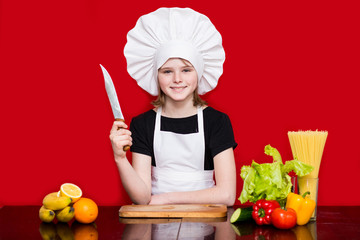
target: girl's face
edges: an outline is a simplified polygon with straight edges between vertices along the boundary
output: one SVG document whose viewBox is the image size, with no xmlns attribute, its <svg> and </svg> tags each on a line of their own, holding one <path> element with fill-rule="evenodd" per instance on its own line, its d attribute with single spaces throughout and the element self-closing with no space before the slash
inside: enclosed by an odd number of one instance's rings
<svg viewBox="0 0 360 240">
<path fill-rule="evenodd" d="M 159 86 L 166 96 L 166 98 L 169 98 L 176 102 L 189 100 L 193 100 L 193 93 L 197 87 L 198 78 L 197 77 L 197 73 L 195 69 L 191 64 L 191 63 L 185 60 L 177 58 L 170 58 L 158 71 L 158 76 Z"/>
</svg>

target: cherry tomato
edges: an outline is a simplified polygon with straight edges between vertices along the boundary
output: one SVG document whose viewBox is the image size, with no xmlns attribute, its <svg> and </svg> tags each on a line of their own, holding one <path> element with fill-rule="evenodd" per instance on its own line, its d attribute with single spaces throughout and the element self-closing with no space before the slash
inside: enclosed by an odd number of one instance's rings
<svg viewBox="0 0 360 240">
<path fill-rule="evenodd" d="M 289 229 L 295 226 L 296 224 L 297 219 L 296 212 L 291 208 L 289 208 L 286 210 L 280 208 L 276 208 L 271 214 L 271 217 L 272 223 L 276 228 L 283 229 Z"/>
</svg>

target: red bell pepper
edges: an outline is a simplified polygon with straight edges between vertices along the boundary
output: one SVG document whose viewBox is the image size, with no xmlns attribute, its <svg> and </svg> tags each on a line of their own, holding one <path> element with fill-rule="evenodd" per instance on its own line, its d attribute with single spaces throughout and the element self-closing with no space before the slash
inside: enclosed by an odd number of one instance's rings
<svg viewBox="0 0 360 240">
<path fill-rule="evenodd" d="M 275 200 L 268 200 L 260 199 L 262 200 L 258 200 L 253 206 L 253 209 L 252 216 L 255 221 L 258 225 L 263 225 L 263 224 L 267 225 L 271 224 L 271 214 L 276 208 L 280 208 L 280 204 Z"/>
</svg>

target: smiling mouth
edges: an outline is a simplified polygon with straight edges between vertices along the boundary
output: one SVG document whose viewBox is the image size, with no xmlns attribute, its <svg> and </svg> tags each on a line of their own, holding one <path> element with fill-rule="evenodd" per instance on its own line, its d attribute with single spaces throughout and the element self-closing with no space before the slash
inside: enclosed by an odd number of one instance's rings
<svg viewBox="0 0 360 240">
<path fill-rule="evenodd" d="M 180 87 L 170 87 L 171 89 L 177 91 L 181 91 L 187 87 L 188 86 L 182 86 Z"/>
</svg>

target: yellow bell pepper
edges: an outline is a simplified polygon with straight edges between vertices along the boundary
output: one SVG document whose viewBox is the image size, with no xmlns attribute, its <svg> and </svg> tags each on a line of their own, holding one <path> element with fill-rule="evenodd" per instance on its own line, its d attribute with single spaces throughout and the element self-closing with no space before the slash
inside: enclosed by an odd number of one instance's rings
<svg viewBox="0 0 360 240">
<path fill-rule="evenodd" d="M 310 192 L 304 192 L 303 196 L 293 193 L 289 193 L 287 197 L 286 208 L 290 208 L 294 209 L 297 215 L 297 224 L 300 225 L 304 225 L 309 222 L 310 219 L 315 209 L 316 203 L 315 201 L 307 197 L 306 195 L 310 194 Z"/>
</svg>

